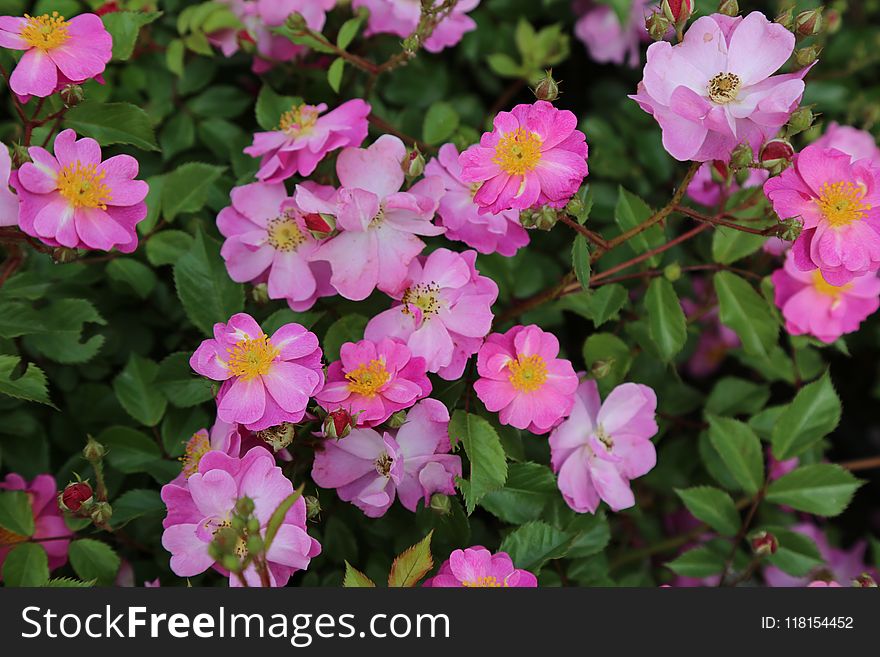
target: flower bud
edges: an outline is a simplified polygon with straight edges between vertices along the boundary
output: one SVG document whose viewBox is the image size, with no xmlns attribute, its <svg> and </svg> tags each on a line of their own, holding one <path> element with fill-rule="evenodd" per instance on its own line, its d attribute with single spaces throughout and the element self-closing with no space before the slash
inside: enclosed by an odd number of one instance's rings
<svg viewBox="0 0 880 657">
<path fill-rule="evenodd" d="M 118 3 L 114 0 L 109 0 L 109 1 L 102 4 L 102 5 L 95 9 L 95 15 L 101 16 L 112 13 L 118 12 L 121 10 Z"/>
<path fill-rule="evenodd" d="M 799 108 L 791 114 L 787 127 L 786 136 L 789 137 L 802 132 L 808 129 L 812 126 L 814 119 L 813 113 L 810 106 L 805 106 Z"/>
<path fill-rule="evenodd" d="M 52 252 L 51 257 L 56 264 L 66 264 L 74 261 L 78 259 L 79 255 L 76 249 L 64 247 L 56 247 Z"/>
<path fill-rule="evenodd" d="M 248 536 L 246 542 L 246 547 L 247 553 L 256 555 L 261 553 L 263 549 L 263 541 L 261 536 L 257 533 Z"/>
<path fill-rule="evenodd" d="M 740 11 L 737 0 L 721 0 L 721 1 L 718 7 L 718 13 L 729 16 L 733 17 L 738 15 Z"/>
<path fill-rule="evenodd" d="M 405 175 L 409 179 L 414 179 L 421 175 L 424 171 L 426 163 L 424 156 L 420 151 L 418 146 L 414 146 L 409 152 L 407 156 L 403 161 L 401 165 Z"/>
<path fill-rule="evenodd" d="M 90 517 L 96 526 L 107 525 L 112 517 L 112 508 L 110 504 L 106 502 L 98 502 L 94 504 Z"/>
<path fill-rule="evenodd" d="M 388 421 L 389 428 L 395 429 L 400 428 L 406 421 L 407 415 L 405 410 L 401 410 L 392 414 Z"/>
<path fill-rule="evenodd" d="M 346 409 L 340 408 L 329 413 L 325 418 L 322 427 L 324 438 L 340 439 L 344 438 L 350 434 L 351 430 L 355 427 L 356 423 L 354 419 Z"/>
<path fill-rule="evenodd" d="M 842 23 L 841 12 L 834 8 L 830 8 L 824 16 L 825 28 L 827 34 L 834 34 L 839 31 Z"/>
<path fill-rule="evenodd" d="M 751 546 L 754 554 L 763 557 L 772 555 L 776 553 L 779 546 L 778 539 L 772 534 L 765 531 L 761 531 L 752 536 L 751 541 Z"/>
<path fill-rule="evenodd" d="M 307 520 L 315 520 L 319 518 L 322 510 L 320 502 L 316 496 L 305 496 L 304 499 L 306 507 Z"/>
<path fill-rule="evenodd" d="M 236 501 L 234 509 L 235 510 L 235 514 L 241 517 L 248 517 L 253 514 L 255 507 L 254 501 L 249 496 L 243 496 Z"/>
<path fill-rule="evenodd" d="M 82 452 L 85 459 L 91 463 L 100 462 L 106 454 L 106 450 L 102 444 L 96 441 L 90 436 L 87 438 L 87 443 Z"/>
<path fill-rule="evenodd" d="M 671 282 L 675 282 L 679 280 L 682 274 L 682 270 L 681 266 L 677 261 L 665 267 L 663 274 L 665 278 Z"/>
<path fill-rule="evenodd" d="M 293 31 L 304 31 L 307 27 L 306 22 L 303 16 L 299 13 L 293 12 L 286 18 L 286 27 Z"/>
<path fill-rule="evenodd" d="M 547 231 L 552 229 L 558 219 L 558 214 L 556 209 L 548 206 L 543 206 L 538 208 L 533 208 L 522 211 L 519 218 L 522 225 L 528 229 L 537 229 Z"/>
<path fill-rule="evenodd" d="M 552 75 L 552 69 L 546 71 L 544 76 L 538 83 L 534 89 L 533 92 L 537 99 L 552 102 L 556 100 L 559 96 L 559 86 Z"/>
<path fill-rule="evenodd" d="M 734 148 L 731 154 L 730 163 L 734 169 L 747 168 L 752 164 L 754 157 L 753 151 L 751 147 L 748 143 L 743 143 Z"/>
<path fill-rule="evenodd" d="M 694 0 L 662 0 L 661 5 L 661 11 L 674 25 L 684 25 L 693 13 L 694 7 Z"/>
<path fill-rule="evenodd" d="M 60 90 L 59 95 L 65 107 L 69 108 L 77 105 L 84 99 L 84 92 L 81 86 L 77 84 L 68 84 Z"/>
<path fill-rule="evenodd" d="M 12 162 L 15 168 L 21 167 L 25 163 L 32 162 L 32 158 L 30 156 L 28 147 L 17 143 L 14 143 L 12 147 Z"/>
<path fill-rule="evenodd" d="M 778 232 L 778 236 L 783 240 L 793 242 L 799 237 L 803 229 L 803 221 L 798 217 L 791 217 L 780 221 L 781 226 Z"/>
<path fill-rule="evenodd" d="M 869 573 L 865 572 L 860 575 L 860 576 L 853 580 L 853 586 L 857 587 L 868 588 L 877 588 L 878 586 L 876 581 Z"/>
<path fill-rule="evenodd" d="M 430 501 L 430 509 L 439 515 L 446 516 L 451 513 L 451 502 L 448 496 L 439 493 L 432 495 Z"/>
<path fill-rule="evenodd" d="M 224 555 L 220 561 L 221 565 L 227 570 L 231 572 L 239 572 L 241 569 L 241 562 L 237 554 L 228 554 Z"/>
<path fill-rule="evenodd" d="M 816 62 L 823 48 L 815 44 L 810 45 L 796 50 L 795 53 L 795 60 L 799 68 L 804 68 Z"/>
<path fill-rule="evenodd" d="M 813 36 L 821 33 L 824 26 L 823 13 L 824 7 L 820 6 L 818 8 L 802 11 L 794 18 L 794 27 L 796 34 L 805 37 Z"/>
<path fill-rule="evenodd" d="M 574 195 L 565 207 L 566 214 L 576 218 L 581 218 L 586 209 L 586 206 L 579 193 Z"/>
<path fill-rule="evenodd" d="M 591 368 L 591 374 L 594 379 L 599 380 L 609 375 L 613 367 L 616 360 L 612 357 L 607 358 L 607 359 L 595 361 Z"/>
<path fill-rule="evenodd" d="M 74 513 L 79 512 L 84 506 L 87 511 L 92 502 L 93 494 L 91 486 L 86 482 L 73 482 L 68 484 L 59 496 L 59 506 L 64 510 L 69 511 Z"/>
<path fill-rule="evenodd" d="M 251 291 L 251 297 L 256 304 L 263 305 L 267 304 L 270 300 L 267 283 L 259 283 L 254 285 Z"/>
<path fill-rule="evenodd" d="M 794 150 L 791 144 L 787 141 L 783 139 L 773 139 L 764 144 L 760 152 L 759 158 L 762 165 L 771 175 L 777 175 L 787 168 L 790 164 L 794 155 Z"/>
<path fill-rule="evenodd" d="M 310 213 L 303 216 L 306 226 L 316 239 L 324 239 L 334 232 L 337 223 L 334 216 L 326 214 Z"/>
<path fill-rule="evenodd" d="M 654 41 L 659 41 L 664 40 L 673 23 L 666 16 L 659 12 L 653 12 L 645 19 L 645 26 L 648 33 Z"/>
<path fill-rule="evenodd" d="M 794 24 L 793 11 L 793 7 L 788 7 L 781 12 L 773 21 L 783 26 L 787 29 L 791 30 Z"/>
<path fill-rule="evenodd" d="M 256 432 L 258 438 L 272 447 L 273 451 L 277 452 L 287 447 L 293 442 L 295 435 L 295 426 L 290 423 L 283 423 L 280 425 L 275 426 Z"/>
<path fill-rule="evenodd" d="M 418 50 L 420 46 L 420 37 L 416 34 L 412 34 L 404 39 L 402 43 L 402 48 L 405 53 L 409 56 L 413 56 Z"/>
</svg>

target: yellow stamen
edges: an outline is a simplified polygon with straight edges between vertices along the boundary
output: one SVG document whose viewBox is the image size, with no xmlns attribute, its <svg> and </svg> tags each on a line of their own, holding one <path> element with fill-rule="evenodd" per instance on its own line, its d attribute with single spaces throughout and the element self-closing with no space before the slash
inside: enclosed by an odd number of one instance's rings
<svg viewBox="0 0 880 657">
<path fill-rule="evenodd" d="M 508 365 L 509 372 L 509 380 L 514 389 L 521 392 L 533 392 L 541 388 L 544 384 L 547 378 L 547 370 L 545 360 L 540 356 L 536 354 L 529 356 L 523 356 L 516 360 L 511 361 Z"/>
<path fill-rule="evenodd" d="M 319 115 L 319 111 L 316 107 L 303 104 L 293 106 L 290 110 L 283 113 L 280 120 L 278 129 L 291 137 L 297 137 L 302 135 L 309 134 L 315 125 Z"/>
<path fill-rule="evenodd" d="M 473 581 L 466 580 L 462 581 L 462 586 L 470 588 L 493 588 L 508 587 L 507 583 L 503 581 L 499 582 L 495 576 L 482 576 Z"/>
<path fill-rule="evenodd" d="M 413 314 L 409 306 L 414 306 L 420 309 L 425 316 L 436 314 L 439 310 L 440 305 L 438 296 L 439 286 L 435 283 L 431 282 L 426 284 L 417 284 L 406 289 L 402 297 L 403 306 L 401 311 L 405 314 Z"/>
<path fill-rule="evenodd" d="M 185 477 L 188 478 L 197 472 L 200 460 L 211 449 L 209 437 L 207 432 L 203 430 L 194 434 L 187 443 L 185 450 L 185 454 L 178 459 L 183 463 L 182 471 Z"/>
<path fill-rule="evenodd" d="M 390 380 L 390 374 L 387 370 L 383 361 L 374 359 L 367 364 L 363 363 L 355 370 L 345 375 L 345 377 L 348 381 L 348 388 L 353 393 L 368 397 L 374 397 L 378 390 Z"/>
<path fill-rule="evenodd" d="M 250 380 L 268 373 L 274 360 L 280 355 L 280 350 L 274 347 L 267 335 L 263 334 L 253 339 L 246 338 L 237 342 L 234 348 L 228 349 L 229 357 L 227 364 L 229 370 L 232 375 L 241 377 L 245 380 Z"/>
<path fill-rule="evenodd" d="M 741 86 L 741 80 L 739 76 L 731 73 L 718 73 L 708 82 L 708 94 L 711 100 L 718 104 L 726 104 L 736 100 Z"/>
<path fill-rule="evenodd" d="M 31 46 L 45 52 L 63 45 L 70 37 L 68 33 L 69 23 L 56 11 L 50 15 L 46 14 L 36 17 L 25 14 L 26 23 L 20 33 L 21 38 Z"/>
<path fill-rule="evenodd" d="M 270 220 L 267 225 L 268 237 L 268 243 L 277 250 L 282 251 L 294 251 L 306 241 L 306 237 L 297 224 L 294 218 L 286 215 Z"/>
<path fill-rule="evenodd" d="M 866 189 L 861 185 L 842 181 L 834 183 L 824 183 L 820 189 L 820 195 L 816 202 L 822 214 L 832 227 L 841 227 L 864 218 L 866 211 L 871 210 L 871 205 L 863 202 Z"/>
<path fill-rule="evenodd" d="M 106 171 L 98 172 L 95 163 L 84 166 L 78 161 L 69 164 L 60 171 L 57 178 L 57 186 L 60 193 L 75 207 L 98 208 L 106 210 L 108 202 L 112 201 L 111 189 L 103 181 L 106 176 Z"/>
<path fill-rule="evenodd" d="M 815 290 L 821 294 L 829 296 L 838 301 L 844 293 L 853 287 L 853 283 L 847 283 L 841 286 L 836 286 L 828 283 L 822 275 L 820 270 L 816 269 L 812 275 L 812 284 Z"/>
<path fill-rule="evenodd" d="M 519 128 L 515 131 L 503 134 L 495 148 L 495 156 L 492 161 L 509 175 L 522 175 L 536 168 L 542 157 L 541 151 L 542 139 L 538 134 L 528 131 L 523 128 Z"/>
</svg>

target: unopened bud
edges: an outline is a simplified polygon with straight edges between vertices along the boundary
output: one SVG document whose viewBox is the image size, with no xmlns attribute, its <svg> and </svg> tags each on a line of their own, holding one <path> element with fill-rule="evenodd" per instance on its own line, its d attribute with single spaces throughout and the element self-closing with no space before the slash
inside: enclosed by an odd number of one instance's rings
<svg viewBox="0 0 880 657">
<path fill-rule="evenodd" d="M 793 7 L 788 7 L 781 12 L 775 19 L 774 22 L 779 24 L 790 30 L 792 29 L 794 24 L 793 11 Z"/>
<path fill-rule="evenodd" d="M 660 12 L 653 12 L 645 19 L 645 26 L 648 33 L 654 41 L 659 41 L 664 40 L 672 25 L 672 21 Z"/>
<path fill-rule="evenodd" d="M 254 285 L 251 291 L 251 297 L 256 304 L 263 305 L 267 304 L 270 300 L 267 283 L 259 283 Z"/>
<path fill-rule="evenodd" d="M 322 426 L 324 438 L 339 439 L 348 436 L 351 431 L 355 426 L 355 420 L 346 409 L 340 408 L 330 412 L 325 418 Z"/>
<path fill-rule="evenodd" d="M 754 554 L 763 557 L 772 555 L 776 553 L 779 546 L 778 539 L 772 534 L 765 531 L 760 531 L 753 536 L 751 540 L 751 546 Z"/>
<path fill-rule="evenodd" d="M 738 15 L 740 11 L 739 6 L 737 0 L 721 0 L 721 1 L 718 7 L 718 13 L 729 16 L 733 17 Z"/>
<path fill-rule="evenodd" d="M 537 229 L 547 231 L 551 230 L 558 220 L 558 213 L 556 209 L 548 206 L 541 206 L 543 207 L 529 209 L 522 211 L 519 218 L 522 225 L 528 229 Z"/>
<path fill-rule="evenodd" d="M 261 553 L 263 549 L 263 541 L 261 536 L 257 533 L 248 536 L 246 542 L 246 547 L 247 553 L 251 554 L 256 555 Z"/>
<path fill-rule="evenodd" d="M 679 263 L 676 262 L 669 265 L 664 268 L 664 277 L 671 282 L 677 282 L 681 277 L 682 273 L 682 269 Z"/>
<path fill-rule="evenodd" d="M 324 239 L 334 232 L 336 225 L 335 217 L 325 214 L 311 213 L 303 216 L 306 227 L 316 239 Z"/>
<path fill-rule="evenodd" d="M 615 360 L 612 356 L 607 359 L 595 361 L 591 368 L 591 374 L 596 381 L 609 375 L 614 365 Z"/>
<path fill-rule="evenodd" d="M 286 27 L 293 31 L 301 31 L 307 28 L 306 21 L 301 14 L 294 12 L 286 18 Z"/>
<path fill-rule="evenodd" d="M 824 25 L 823 14 L 823 7 L 819 6 L 818 8 L 802 11 L 794 18 L 794 29 L 797 34 L 803 37 L 813 36 L 821 33 Z"/>
<path fill-rule="evenodd" d="M 234 509 L 235 510 L 235 514 L 241 517 L 248 517 L 254 512 L 255 506 L 254 502 L 249 496 L 243 496 L 236 501 Z"/>
<path fill-rule="evenodd" d="M 59 95 L 65 107 L 69 108 L 77 105 L 84 99 L 84 92 L 82 87 L 77 84 L 68 84 L 60 90 Z"/>
<path fill-rule="evenodd" d="M 787 140 L 781 139 L 773 139 L 764 144 L 761 150 L 759 158 L 762 166 L 772 175 L 777 175 L 787 168 L 790 164 L 794 155 L 794 150 L 791 144 Z"/>
<path fill-rule="evenodd" d="M 106 502 L 98 502 L 94 504 L 90 517 L 96 526 L 107 525 L 112 517 L 112 508 L 110 504 Z"/>
<path fill-rule="evenodd" d="M 813 125 L 814 117 L 811 107 L 805 106 L 799 108 L 792 113 L 789 119 L 787 126 L 786 135 L 789 137 L 802 132 L 808 129 Z"/>
<path fill-rule="evenodd" d="M 56 264 L 66 264 L 75 261 L 79 256 L 77 250 L 75 249 L 64 247 L 58 247 L 53 250 L 51 256 L 53 260 Z"/>
<path fill-rule="evenodd" d="M 780 221 L 781 226 L 778 235 L 780 239 L 791 242 L 795 241 L 800 235 L 803 229 L 803 221 L 798 217 L 791 217 Z"/>
<path fill-rule="evenodd" d="M 322 509 L 320 502 L 317 497 L 311 496 L 306 496 L 304 497 L 306 508 L 306 512 L 308 520 L 315 520 L 320 517 Z"/>
<path fill-rule="evenodd" d="M 86 482 L 73 482 L 68 484 L 59 496 L 59 506 L 64 510 L 74 513 L 87 510 L 91 504 L 93 496 L 93 492 L 91 486 Z"/>
<path fill-rule="evenodd" d="M 91 463 L 100 462 L 106 454 L 106 450 L 102 444 L 96 441 L 90 436 L 87 438 L 87 443 L 82 452 L 84 458 Z"/>
<path fill-rule="evenodd" d="M 15 167 L 20 167 L 25 163 L 32 162 L 32 158 L 30 156 L 28 147 L 17 143 L 14 143 L 12 147 L 12 162 Z"/>
<path fill-rule="evenodd" d="M 869 574 L 866 572 L 853 580 L 853 586 L 857 587 L 868 588 L 877 588 L 878 585 L 875 579 Z"/>
<path fill-rule="evenodd" d="M 221 565 L 227 570 L 234 573 L 240 571 L 241 567 L 241 563 L 239 557 L 235 554 L 225 554 L 220 561 Z"/>
<path fill-rule="evenodd" d="M 565 207 L 565 212 L 569 215 L 579 219 L 582 217 L 586 209 L 586 206 L 579 193 L 574 195 Z"/>
<path fill-rule="evenodd" d="M 822 50 L 820 46 L 814 44 L 801 48 L 795 51 L 795 60 L 799 68 L 804 68 L 812 64 L 817 61 Z"/>
<path fill-rule="evenodd" d="M 431 496 L 429 507 L 432 511 L 440 515 L 445 516 L 449 515 L 451 512 L 451 502 L 448 496 L 438 493 Z"/>
<path fill-rule="evenodd" d="M 743 143 L 739 145 L 732 151 L 730 161 L 731 166 L 736 169 L 743 168 L 748 168 L 755 158 L 751 146 L 747 143 Z"/>
<path fill-rule="evenodd" d="M 421 175 L 424 171 L 426 163 L 424 156 L 420 151 L 418 146 L 414 146 L 409 152 L 407 156 L 402 163 L 402 168 L 406 177 L 409 179 L 414 179 Z"/>
<path fill-rule="evenodd" d="M 405 410 L 401 410 L 392 414 L 388 421 L 389 428 L 395 429 L 399 428 L 405 424 L 407 418 L 407 414 Z"/>
<path fill-rule="evenodd" d="M 662 0 L 661 5 L 661 11 L 674 25 L 684 25 L 693 13 L 694 7 L 694 0 Z"/>
<path fill-rule="evenodd" d="M 277 452 L 287 447 L 293 442 L 295 435 L 295 426 L 290 423 L 283 423 L 280 425 L 275 426 L 256 432 L 256 436 L 270 446 Z"/>
<path fill-rule="evenodd" d="M 533 91 L 534 94 L 537 99 L 552 102 L 556 100 L 559 96 L 559 85 L 552 75 L 552 69 L 546 71 L 544 76 L 537 84 Z"/>
<path fill-rule="evenodd" d="M 414 55 L 418 50 L 420 46 L 420 37 L 416 34 L 412 34 L 402 41 L 402 45 L 403 51 L 409 55 Z"/>
</svg>

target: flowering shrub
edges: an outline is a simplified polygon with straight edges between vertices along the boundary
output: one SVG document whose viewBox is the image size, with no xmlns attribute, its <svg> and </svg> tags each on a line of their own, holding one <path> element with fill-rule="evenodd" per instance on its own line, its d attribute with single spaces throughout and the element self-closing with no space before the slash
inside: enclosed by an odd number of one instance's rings
<svg viewBox="0 0 880 657">
<path fill-rule="evenodd" d="M 113 0 L 8 0 L 0 18 L 0 140 L 0 581 L 7 586 L 310 586 L 541 587 L 560 586 L 872 586 L 880 557 L 877 310 L 880 305 L 880 149 L 872 132 L 878 120 L 873 4 L 850 15 L 844 4 L 737 2 L 565 0 Z"/>
</svg>

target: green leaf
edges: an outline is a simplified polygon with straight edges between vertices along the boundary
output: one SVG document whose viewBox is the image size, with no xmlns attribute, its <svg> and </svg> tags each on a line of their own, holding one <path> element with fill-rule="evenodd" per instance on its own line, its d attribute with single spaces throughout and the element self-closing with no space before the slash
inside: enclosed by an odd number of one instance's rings
<svg viewBox="0 0 880 657">
<path fill-rule="evenodd" d="M 349 562 L 345 560 L 345 574 L 343 582 L 343 587 L 350 588 L 371 588 L 375 587 L 375 583 L 368 577 L 365 574 L 351 566 Z"/>
<path fill-rule="evenodd" d="M 746 493 L 755 494 L 762 486 L 764 475 L 763 455 L 760 441 L 748 425 L 735 419 L 708 415 L 710 441 L 733 477 Z"/>
<path fill-rule="evenodd" d="M 526 522 L 539 519 L 548 503 L 558 495 L 556 480 L 551 470 L 547 466 L 534 463 L 513 463 L 509 467 L 507 480 L 503 488 L 489 493 L 480 501 L 480 505 L 505 522 L 513 524 L 522 524 Z"/>
<path fill-rule="evenodd" d="M 586 238 L 582 235 L 578 234 L 575 238 L 572 249 L 572 261 L 573 267 L 576 277 L 585 291 L 589 291 L 589 285 L 591 269 L 589 247 Z"/>
<path fill-rule="evenodd" d="M 324 338 L 323 351 L 325 359 L 329 362 L 338 360 L 341 346 L 348 342 L 356 342 L 362 340 L 368 318 L 359 314 L 352 314 L 341 317 L 328 328 Z"/>
<path fill-rule="evenodd" d="M 147 240 L 145 248 L 148 261 L 155 267 L 175 264 L 186 253 L 191 249 L 194 241 L 192 236 L 185 232 L 177 230 L 164 230 L 155 234 Z"/>
<path fill-rule="evenodd" d="M 770 396 L 769 386 L 755 383 L 735 377 L 726 377 L 719 380 L 713 388 L 706 402 L 706 411 L 715 415 L 727 415 L 731 416 L 741 414 L 752 415 L 759 412 L 763 408 Z"/>
<path fill-rule="evenodd" d="M 336 41 L 338 47 L 344 50 L 347 49 L 357 34 L 363 21 L 360 17 L 356 17 L 349 19 L 340 27 Z"/>
<path fill-rule="evenodd" d="M 327 75 L 328 84 L 334 92 L 339 93 L 345 66 L 345 61 L 342 57 L 338 57 L 328 68 Z"/>
<path fill-rule="evenodd" d="M 196 374 L 192 369 L 189 363 L 191 353 L 177 352 L 166 357 L 161 363 L 155 377 L 154 384 L 165 396 L 170 403 L 179 408 L 188 408 L 212 399 L 214 395 L 212 382 L 207 379 Z"/>
<path fill-rule="evenodd" d="M 69 558 L 71 565 L 78 576 L 84 581 L 96 580 L 99 585 L 107 586 L 112 584 L 118 571 L 121 561 L 119 557 L 108 544 L 94 539 L 79 539 L 71 542 L 69 549 Z"/>
<path fill-rule="evenodd" d="M 151 269 L 142 263 L 132 258 L 116 258 L 107 265 L 106 273 L 110 279 L 126 284 L 142 299 L 146 299 L 157 285 L 157 277 Z"/>
<path fill-rule="evenodd" d="M 715 262 L 722 264 L 731 264 L 759 250 L 767 240 L 766 236 L 757 235 L 743 231 L 724 227 L 716 227 L 713 235 L 712 248 L 712 257 Z"/>
<path fill-rule="evenodd" d="M 800 455 L 835 429 L 840 421 L 842 411 L 841 402 L 831 381 L 830 375 L 827 371 L 820 379 L 809 384 L 800 389 L 792 403 L 788 405 L 779 417 L 772 430 L 771 439 L 774 456 L 781 461 Z"/>
<path fill-rule="evenodd" d="M 772 503 L 789 506 L 799 511 L 830 517 L 840 514 L 849 504 L 855 492 L 864 482 L 856 478 L 853 474 L 836 464 L 823 464 L 804 465 L 773 482 L 768 488 L 766 500 Z"/>
<path fill-rule="evenodd" d="M 413 587 L 433 568 L 433 561 L 430 546 L 433 533 L 433 529 L 424 539 L 403 552 L 394 559 L 388 577 L 388 587 Z"/>
<path fill-rule="evenodd" d="M 249 107 L 253 101 L 251 94 L 245 92 L 238 87 L 230 85 L 217 85 L 209 87 L 198 95 L 187 102 L 187 106 L 196 116 L 217 118 L 232 119 L 240 116 Z"/>
<path fill-rule="evenodd" d="M 104 342 L 104 335 L 93 335 L 81 343 L 85 323 L 96 323 L 104 326 L 106 322 L 91 302 L 83 299 L 64 298 L 52 301 L 48 306 L 40 309 L 40 316 L 45 325 L 45 332 L 27 337 L 27 345 L 37 350 L 49 359 L 66 364 L 85 363 L 97 354 Z"/>
<path fill-rule="evenodd" d="M 498 434 L 487 420 L 479 416 L 456 409 L 449 424 L 449 432 L 454 444 L 461 440 L 470 463 L 469 479 L 459 481 L 459 486 L 464 495 L 468 514 L 473 513 L 477 503 L 489 493 L 503 488 L 508 476 L 506 457 Z"/>
<path fill-rule="evenodd" d="M 160 390 L 156 387 L 155 381 L 160 367 L 154 361 L 132 354 L 122 372 L 114 379 L 113 388 L 117 398 L 125 410 L 136 420 L 145 426 L 156 426 L 161 420 L 167 406 L 167 400 Z"/>
<path fill-rule="evenodd" d="M 721 554 L 704 546 L 700 546 L 687 551 L 665 565 L 678 575 L 695 578 L 704 578 L 720 573 L 724 567 L 725 559 Z"/>
<path fill-rule="evenodd" d="M 36 543 L 23 543 L 14 547 L 6 556 L 2 566 L 2 574 L 5 585 L 9 587 L 32 587 L 41 586 L 49 580 L 48 556 L 43 547 Z"/>
<path fill-rule="evenodd" d="M 106 103 L 87 100 L 67 111 L 64 121 L 66 127 L 75 130 L 80 137 L 85 136 L 94 138 L 102 146 L 117 144 L 128 144 L 144 150 L 160 151 L 150 119 L 144 110 L 132 104 L 122 102 Z"/>
<path fill-rule="evenodd" d="M 0 528 L 20 537 L 31 537 L 34 532 L 34 518 L 29 496 L 23 491 L 0 491 Z"/>
<path fill-rule="evenodd" d="M 207 236 L 199 227 L 192 247 L 188 253 L 179 259 L 174 268 L 174 279 L 179 297 L 190 320 L 207 335 L 211 335 L 215 323 L 228 321 L 231 316 L 241 311 L 244 306 L 244 294 L 242 286 L 232 281 L 229 277 L 220 254 L 220 244 Z"/>
<path fill-rule="evenodd" d="M 190 113 L 181 112 L 171 116 L 164 124 L 159 135 L 159 143 L 162 150 L 162 159 L 167 162 L 171 160 L 180 153 L 184 152 L 195 145 L 196 133 L 195 121 Z"/>
<path fill-rule="evenodd" d="M 706 486 L 699 486 L 686 489 L 675 489 L 676 494 L 680 497 L 692 515 L 708 525 L 722 535 L 735 535 L 740 527 L 740 517 L 733 501 L 729 494 L 719 489 Z"/>
<path fill-rule="evenodd" d="M 113 501 L 111 522 L 114 527 L 118 527 L 134 519 L 147 515 L 158 515 L 163 513 L 166 508 L 164 503 L 161 499 L 158 491 L 146 489 L 133 489 L 127 491 Z"/>
<path fill-rule="evenodd" d="M 652 209 L 639 197 L 620 186 L 614 218 L 623 233 L 642 224 L 653 215 Z M 640 254 L 660 245 L 664 240 L 664 230 L 656 224 L 629 239 L 627 243 L 635 253 Z M 656 266 L 659 262 L 660 256 L 655 256 L 646 261 L 652 266 Z"/>
<path fill-rule="evenodd" d="M 0 393 L 18 399 L 37 402 L 48 405 L 53 406 L 48 396 L 47 378 L 43 371 L 33 363 L 29 363 L 23 374 L 14 374 L 19 368 L 20 358 L 16 356 L 4 355 L 0 354 Z"/>
<path fill-rule="evenodd" d="M 516 78 L 523 76 L 524 72 L 523 66 L 516 62 L 513 58 L 506 54 L 502 53 L 495 53 L 487 55 L 487 63 L 492 71 L 501 77 Z"/>
<path fill-rule="evenodd" d="M 144 434 L 128 427 L 114 426 L 106 429 L 99 434 L 96 440 L 107 448 L 107 459 L 112 467 L 124 473 L 146 472 L 153 465 L 161 459 L 161 453 L 154 441 Z"/>
<path fill-rule="evenodd" d="M 534 521 L 521 526 L 506 536 L 502 542 L 499 550 L 508 553 L 514 563 L 518 567 L 537 573 L 547 561 L 565 557 L 574 540 L 576 535 L 557 529 L 542 521 Z"/>
<path fill-rule="evenodd" d="M 179 214 L 196 212 L 202 209 L 206 202 L 208 194 L 210 188 L 223 172 L 225 167 L 211 165 L 199 162 L 190 162 L 182 165 L 164 176 L 162 195 L 162 216 L 169 222 L 173 221 Z"/>
<path fill-rule="evenodd" d="M 264 130 L 269 131 L 277 129 L 282 115 L 300 103 L 300 98 L 281 95 L 277 93 L 267 84 L 263 84 L 256 101 L 255 110 L 255 114 L 258 125 Z"/>
<path fill-rule="evenodd" d="M 587 182 L 579 188 L 574 198 L 580 202 L 582 208 L 573 215 L 580 225 L 585 224 L 592 210 L 594 202 L 593 192 L 591 187 Z"/>
<path fill-rule="evenodd" d="M 460 120 L 458 113 L 450 103 L 442 101 L 431 105 L 424 118 L 423 125 L 423 139 L 429 144 L 434 145 L 442 143 L 449 139 L 458 127 Z"/>
<path fill-rule="evenodd" d="M 96 584 L 95 580 L 87 581 L 82 581 L 67 577 L 57 578 L 50 579 L 41 587 L 48 588 L 91 588 Z"/>
<path fill-rule="evenodd" d="M 797 577 L 803 577 L 819 566 L 823 565 L 823 559 L 815 542 L 810 538 L 800 533 L 778 527 L 766 527 L 765 530 L 775 536 L 778 541 L 778 548 L 776 553 L 765 558 L 767 562 L 779 568 L 788 574 Z"/>
<path fill-rule="evenodd" d="M 118 11 L 103 15 L 101 19 L 112 38 L 112 61 L 125 61 L 131 57 L 141 28 L 153 22 L 162 15 L 162 12 Z"/>
<path fill-rule="evenodd" d="M 648 318 L 649 335 L 657 347 L 662 359 L 666 362 L 671 361 L 683 348 L 687 338 L 687 322 L 677 295 L 671 282 L 664 278 L 660 277 L 654 279 L 649 286 L 645 300 Z"/>
<path fill-rule="evenodd" d="M 168 45 L 166 49 L 166 65 L 169 71 L 180 77 L 183 75 L 184 70 L 185 48 L 183 41 L 180 39 L 173 39 Z"/>
<path fill-rule="evenodd" d="M 779 326 L 767 303 L 748 282 L 736 275 L 726 271 L 715 273 L 714 284 L 719 302 L 719 313 L 721 322 L 736 332 L 741 341 L 746 352 L 756 356 L 767 357 L 777 342 Z"/>
<path fill-rule="evenodd" d="M 587 557 L 602 551 L 609 544 L 611 537 L 610 525 L 603 511 L 593 514 L 576 514 L 573 520 L 564 527 L 564 531 L 574 535 L 575 537 L 565 557 L 573 559 Z"/>
<path fill-rule="evenodd" d="M 609 367 L 607 374 L 598 380 L 599 387 L 603 392 L 607 392 L 623 381 L 632 363 L 632 354 L 629 346 L 617 336 L 610 333 L 593 333 L 585 342 L 583 348 L 583 356 L 588 369 L 592 369 L 600 361 Z"/>
<path fill-rule="evenodd" d="M 597 328 L 612 319 L 617 317 L 621 309 L 626 303 L 628 299 L 626 288 L 618 284 L 609 284 L 598 287 L 589 291 L 565 296 L 558 302 L 563 309 L 572 310 L 592 321 Z"/>
</svg>

